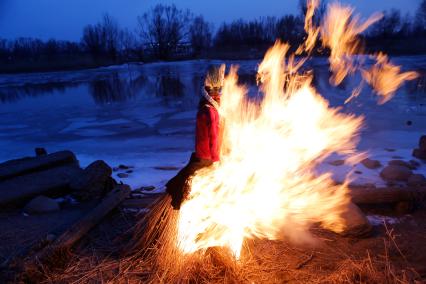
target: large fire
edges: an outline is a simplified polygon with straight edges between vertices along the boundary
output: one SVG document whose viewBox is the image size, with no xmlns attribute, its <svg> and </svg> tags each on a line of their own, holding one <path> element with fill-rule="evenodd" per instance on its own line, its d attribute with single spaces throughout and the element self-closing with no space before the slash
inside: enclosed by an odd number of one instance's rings
<svg viewBox="0 0 426 284">
<path fill-rule="evenodd" d="M 216 246 L 227 247 L 239 258 L 244 238 L 258 238 L 277 239 L 286 237 L 296 241 L 306 241 L 310 240 L 309 229 L 315 223 L 338 232 L 344 230 L 342 214 L 350 202 L 347 183 L 336 185 L 331 178 L 331 173 L 319 174 L 315 172 L 315 167 L 333 153 L 349 156 L 355 154 L 359 131 L 364 118 L 342 113 L 338 108 L 331 108 L 328 103 L 311 85 L 312 76 L 308 73 L 300 73 L 300 66 L 307 58 L 297 59 L 289 54 L 289 45 L 277 42 L 266 54 L 258 69 L 262 98 L 250 99 L 246 88 L 237 84 L 237 67 L 232 67 L 225 81 L 220 113 L 224 116 L 224 130 L 220 162 L 209 168 L 198 171 L 192 180 L 192 190 L 189 199 L 181 207 L 178 228 L 178 247 L 186 254 Z M 377 15 L 358 26 L 356 17 L 351 21 L 352 8 L 334 4 L 330 6 L 321 27 L 315 27 L 312 22 L 313 12 L 319 1 L 310 0 L 305 27 L 309 38 L 303 47 L 308 55 L 315 45 L 314 41 L 320 34 L 324 45 L 331 49 L 330 65 L 334 75 L 332 80 L 337 84 L 356 70 L 363 72 L 363 77 L 386 100 L 404 80 L 414 78 L 414 73 L 401 73 L 380 54 L 378 63 L 369 70 L 353 65 L 351 56 L 356 53 L 359 45 L 356 36 L 376 20 Z M 391 87 L 384 83 L 395 79 L 399 79 L 397 86 Z"/>
</svg>

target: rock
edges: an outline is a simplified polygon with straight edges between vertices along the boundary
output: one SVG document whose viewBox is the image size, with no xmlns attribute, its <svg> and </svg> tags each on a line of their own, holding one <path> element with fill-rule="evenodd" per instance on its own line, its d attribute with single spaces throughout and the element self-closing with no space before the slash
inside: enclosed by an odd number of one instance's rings
<svg viewBox="0 0 426 284">
<path fill-rule="evenodd" d="M 424 135 L 420 137 L 419 144 L 419 149 L 426 152 L 426 135 Z"/>
<path fill-rule="evenodd" d="M 414 169 L 418 168 L 421 164 L 419 162 L 415 160 L 410 160 L 409 163 Z"/>
<path fill-rule="evenodd" d="M 60 209 L 59 204 L 53 199 L 43 196 L 38 196 L 30 201 L 24 208 L 24 212 L 28 214 L 37 214 L 53 212 L 61 210 Z"/>
<path fill-rule="evenodd" d="M 125 166 L 127 165 L 120 164 L 118 167 L 119 169 L 126 170 L 132 167 L 128 166 Z"/>
<path fill-rule="evenodd" d="M 76 177 L 70 186 L 73 192 L 73 196 L 74 196 L 79 200 L 84 200 L 97 199 L 103 197 L 107 192 L 111 190 L 116 183 L 111 177 L 112 170 L 103 160 L 99 160 L 90 164 L 83 172 L 80 176 Z"/>
<path fill-rule="evenodd" d="M 392 148 L 385 148 L 386 151 L 391 152 L 395 152 L 396 150 Z"/>
<path fill-rule="evenodd" d="M 381 161 L 376 160 L 372 160 L 372 159 L 367 158 L 365 159 L 361 162 L 366 168 L 371 169 L 376 169 L 382 166 L 380 162 Z"/>
<path fill-rule="evenodd" d="M 413 202 L 405 201 L 401 201 L 397 203 L 396 203 L 394 208 L 397 214 L 400 215 L 404 215 L 412 212 L 414 208 Z"/>
<path fill-rule="evenodd" d="M 422 160 L 426 160 L 426 150 L 418 149 L 414 149 L 412 155 L 413 156 L 417 158 Z"/>
<path fill-rule="evenodd" d="M 343 165 L 345 162 L 344 160 L 336 160 L 328 162 L 330 165 L 337 166 Z"/>
<path fill-rule="evenodd" d="M 119 168 L 117 167 L 113 167 L 113 172 L 115 172 L 119 171 Z"/>
<path fill-rule="evenodd" d="M 141 187 L 140 190 L 143 191 L 153 191 L 155 188 L 155 186 L 143 186 L 145 187 Z"/>
<path fill-rule="evenodd" d="M 408 162 L 401 160 L 392 160 L 388 162 L 388 165 L 402 166 L 406 167 L 410 169 L 414 169 L 412 165 Z"/>
<path fill-rule="evenodd" d="M 42 156 L 47 155 L 47 151 L 43 148 L 39 147 L 41 148 L 35 148 L 35 153 L 37 157 L 40 156 Z"/>
<path fill-rule="evenodd" d="M 129 177 L 129 175 L 125 173 L 120 173 L 116 175 L 120 178 L 125 178 Z"/>
<path fill-rule="evenodd" d="M 356 174 L 362 174 L 362 171 L 356 170 L 353 172 Z"/>
<path fill-rule="evenodd" d="M 426 184 L 426 178 L 421 174 L 412 174 L 408 179 L 407 184 L 411 186 L 417 186 L 421 185 Z"/>
<path fill-rule="evenodd" d="M 389 181 L 407 181 L 410 176 L 412 175 L 412 171 L 407 167 L 399 165 L 388 165 L 381 171 L 380 175 L 384 180 Z"/>
<path fill-rule="evenodd" d="M 57 237 L 55 234 L 47 234 L 45 240 L 50 243 L 54 241 Z"/>
<path fill-rule="evenodd" d="M 411 126 L 412 125 L 412 121 L 411 120 L 407 120 L 406 123 L 407 126 Z"/>
<path fill-rule="evenodd" d="M 133 173 L 133 170 L 127 170 L 126 173 L 131 174 L 129 173 Z"/>
<path fill-rule="evenodd" d="M 391 157 L 393 158 L 391 159 L 396 159 L 400 160 L 404 158 L 401 156 L 395 155 Z"/>
<path fill-rule="evenodd" d="M 339 232 L 342 236 L 351 237 L 365 237 L 369 235 L 372 231 L 372 227 L 369 221 L 364 214 L 359 208 L 358 206 L 351 202 L 348 205 L 346 209 L 341 216 L 343 219 L 343 231 Z"/>
</svg>

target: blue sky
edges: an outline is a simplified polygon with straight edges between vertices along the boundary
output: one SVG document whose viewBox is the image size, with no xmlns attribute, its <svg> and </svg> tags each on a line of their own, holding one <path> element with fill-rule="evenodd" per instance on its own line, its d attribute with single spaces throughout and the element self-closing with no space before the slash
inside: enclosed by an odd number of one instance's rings
<svg viewBox="0 0 426 284">
<path fill-rule="evenodd" d="M 37 37 L 45 40 L 51 38 L 71 40 L 79 40 L 84 26 L 88 24 L 97 22 L 106 11 L 118 20 L 121 26 L 134 30 L 136 26 L 136 17 L 158 3 L 175 4 L 180 8 L 189 8 L 194 14 L 201 14 L 217 27 L 224 21 L 230 21 L 240 18 L 251 19 L 263 16 L 278 16 L 298 11 L 298 0 L 257 0 L 253 1 L 245 0 L 180 0 L 170 1 L 148 0 L 0 0 L 0 37 L 11 39 L 18 37 Z M 401 10 L 402 14 L 409 13 L 414 14 L 421 0 L 341 0 L 341 2 L 353 5 L 364 17 L 376 11 L 394 8 Z"/>
</svg>

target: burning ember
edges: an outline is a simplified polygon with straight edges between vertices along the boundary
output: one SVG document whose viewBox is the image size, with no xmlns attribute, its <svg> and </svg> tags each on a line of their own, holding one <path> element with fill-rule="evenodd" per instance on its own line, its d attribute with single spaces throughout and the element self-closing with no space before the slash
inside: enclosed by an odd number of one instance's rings
<svg viewBox="0 0 426 284">
<path fill-rule="evenodd" d="M 232 67 L 225 81 L 221 106 L 221 112 L 225 119 L 220 162 L 209 168 L 198 171 L 193 178 L 190 199 L 183 204 L 178 219 L 177 247 L 186 254 L 217 246 L 228 248 L 239 259 L 244 238 L 264 238 L 273 240 L 285 237 L 298 242 L 310 241 L 309 227 L 317 223 L 336 232 L 341 232 L 346 228 L 342 215 L 351 201 L 348 195 L 347 182 L 342 185 L 335 185 L 329 173 L 318 175 L 314 168 L 331 154 L 336 153 L 350 157 L 356 155 L 356 147 L 363 118 L 341 113 L 338 108 L 331 108 L 328 103 L 312 86 L 312 74 L 300 72 L 300 68 L 308 58 L 297 59 L 293 54 L 289 54 L 289 45 L 277 42 L 266 54 L 258 69 L 262 99 L 250 99 L 246 88 L 237 84 L 237 67 Z M 360 25 L 358 16 L 352 16 L 352 8 L 338 4 L 329 5 L 327 14 L 320 28 L 313 25 L 312 17 L 319 1 L 311 0 L 308 4 L 308 9 L 305 27 L 308 35 L 307 40 L 298 50 L 310 54 L 316 43 L 317 38 L 321 37 L 323 46 L 330 48 L 330 68 L 333 73 L 331 80 L 335 85 L 340 84 L 346 76 L 360 71 L 364 80 L 381 96 L 379 102 L 383 103 L 390 99 L 400 85 L 405 81 L 416 78 L 415 72 L 401 73 L 399 67 L 392 65 L 383 53 L 373 57 L 378 62 L 368 70 L 363 67 L 363 60 L 354 61 L 354 55 L 362 51 L 357 35 L 381 17 L 377 14 Z M 350 98 L 359 94 L 359 88 Z"/>
</svg>

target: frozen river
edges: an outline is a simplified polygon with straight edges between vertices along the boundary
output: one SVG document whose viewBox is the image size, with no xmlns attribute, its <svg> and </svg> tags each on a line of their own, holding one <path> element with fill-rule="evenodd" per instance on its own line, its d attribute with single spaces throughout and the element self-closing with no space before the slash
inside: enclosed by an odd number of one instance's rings
<svg viewBox="0 0 426 284">
<path fill-rule="evenodd" d="M 0 75 L 0 161 L 34 154 L 34 147 L 44 147 L 49 152 L 68 149 L 76 153 L 82 166 L 101 158 L 114 167 L 120 164 L 135 166 L 134 172 L 122 180 L 133 187 L 154 185 L 159 188 L 185 164 L 193 148 L 194 121 L 204 73 L 210 61 L 201 60 L 167 63 L 135 64 L 80 71 L 10 75 Z M 328 83 L 328 67 L 326 59 L 319 58 L 311 61 L 309 67 L 314 69 L 315 85 L 320 93 L 329 100 L 332 106 L 342 106 L 342 111 L 365 115 L 366 121 L 359 147 L 384 163 L 398 156 L 410 159 L 412 149 L 416 147 L 420 134 L 426 134 L 426 92 L 413 83 L 407 84 L 400 90 L 392 101 L 380 106 L 376 102 L 376 98 L 367 87 L 357 99 L 346 105 L 342 104 L 357 84 L 355 78 L 345 83 L 343 87 L 333 88 Z M 241 82 L 251 86 L 251 93 L 256 94 L 254 75 L 259 61 L 225 62 L 240 65 Z M 426 70 L 426 57 L 399 57 L 392 60 L 407 70 Z M 359 183 L 373 182 L 378 183 L 378 170 L 369 170 L 359 165 L 361 173 L 356 178 Z M 336 180 L 351 169 L 344 166 L 338 167 L 325 164 L 323 169 L 330 169 L 336 172 Z M 426 173 L 424 164 L 418 171 Z"/>
</svg>

